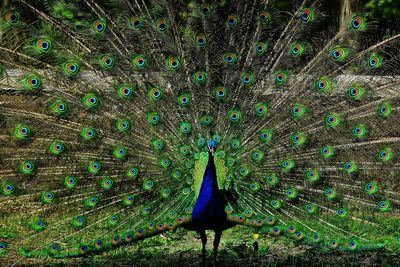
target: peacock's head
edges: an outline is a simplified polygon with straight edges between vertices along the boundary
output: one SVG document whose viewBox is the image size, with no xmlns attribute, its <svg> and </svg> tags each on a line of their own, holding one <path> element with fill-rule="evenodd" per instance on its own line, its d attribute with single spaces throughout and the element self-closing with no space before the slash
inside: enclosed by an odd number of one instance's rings
<svg viewBox="0 0 400 267">
<path fill-rule="evenodd" d="M 215 151 L 217 146 L 217 142 L 215 141 L 216 140 L 210 139 L 207 144 L 208 146 L 208 148 L 212 155 L 214 156 Z"/>
</svg>

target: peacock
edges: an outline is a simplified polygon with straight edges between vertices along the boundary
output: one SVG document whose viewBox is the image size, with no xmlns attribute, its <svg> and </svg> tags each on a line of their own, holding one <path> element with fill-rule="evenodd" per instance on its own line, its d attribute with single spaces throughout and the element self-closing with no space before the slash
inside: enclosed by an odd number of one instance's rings
<svg viewBox="0 0 400 267">
<path fill-rule="evenodd" d="M 363 9 L 343 17 L 343 24 L 318 0 L 295 1 L 286 11 L 278 0 L 231 1 L 129 0 L 10 0 L 2 2 L 0 25 L 0 263 L 20 265 L 32 258 L 46 260 L 100 255 L 179 228 L 198 232 L 202 242 L 202 257 L 206 257 L 207 230 L 215 231 L 213 249 L 215 263 L 222 232 L 237 226 L 250 228 L 262 238 L 285 238 L 298 245 L 305 244 L 326 251 L 350 252 L 384 249 L 397 253 L 400 247 L 400 168 L 399 155 L 400 131 L 399 120 L 400 98 L 400 32 L 382 28 L 379 21 Z"/>
</svg>

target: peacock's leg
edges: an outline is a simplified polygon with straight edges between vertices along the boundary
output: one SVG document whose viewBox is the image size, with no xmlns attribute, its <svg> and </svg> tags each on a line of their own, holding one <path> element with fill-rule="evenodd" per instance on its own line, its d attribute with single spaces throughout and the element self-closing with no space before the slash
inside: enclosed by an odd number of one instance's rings
<svg viewBox="0 0 400 267">
<path fill-rule="evenodd" d="M 213 244 L 214 248 L 214 252 L 213 250 L 214 256 L 214 264 L 216 264 L 217 260 L 218 249 L 222 233 L 222 231 L 215 231 L 215 236 Z"/>
<path fill-rule="evenodd" d="M 202 258 L 203 264 L 205 264 L 206 258 L 206 248 L 207 238 L 205 230 L 200 230 L 199 233 L 201 238 L 202 244 Z"/>
</svg>

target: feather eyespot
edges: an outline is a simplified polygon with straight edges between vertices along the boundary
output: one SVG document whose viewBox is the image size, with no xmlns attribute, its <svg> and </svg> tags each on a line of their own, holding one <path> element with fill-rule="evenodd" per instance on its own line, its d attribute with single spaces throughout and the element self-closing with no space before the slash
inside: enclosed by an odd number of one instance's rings
<svg viewBox="0 0 400 267">
<path fill-rule="evenodd" d="M 228 65 L 232 65 L 236 63 L 237 59 L 237 54 L 233 52 L 229 52 L 223 55 L 224 62 Z"/>
<path fill-rule="evenodd" d="M 258 56 L 260 56 L 266 53 L 268 48 L 268 42 L 266 41 L 260 41 L 255 44 L 255 51 Z"/>
<path fill-rule="evenodd" d="M 166 59 L 166 65 L 168 69 L 174 71 L 178 71 L 180 69 L 181 65 L 181 64 L 178 58 L 174 56 L 171 56 Z"/>
<path fill-rule="evenodd" d="M 115 59 L 113 56 L 109 55 L 103 55 L 101 56 L 100 56 L 98 60 L 99 60 L 99 65 L 104 69 L 108 70 L 112 69 L 115 65 L 116 64 Z"/>
<path fill-rule="evenodd" d="M 330 58 L 334 61 L 339 62 L 343 62 L 347 57 L 349 53 L 348 49 L 344 47 L 335 47 L 330 53 Z"/>
<path fill-rule="evenodd" d="M 204 33 L 201 33 L 197 35 L 195 39 L 196 43 L 196 45 L 200 47 L 204 47 L 205 46 L 207 41 L 206 42 L 206 37 Z"/>
<path fill-rule="evenodd" d="M 11 26 L 12 25 L 14 25 L 18 23 L 20 19 L 20 16 L 18 12 L 14 10 L 10 10 L 5 13 L 4 18 L 7 24 Z"/>
<path fill-rule="evenodd" d="M 52 43 L 49 39 L 45 38 L 40 38 L 42 39 L 37 40 L 35 44 L 35 46 L 39 52 L 44 53 L 46 53 L 50 51 L 52 47 Z"/>
<path fill-rule="evenodd" d="M 383 61 L 383 58 L 377 54 L 375 53 L 374 53 L 369 57 L 368 62 L 368 64 L 369 68 L 373 69 L 377 69 L 378 68 L 382 65 Z"/>
<path fill-rule="evenodd" d="M 133 29 L 138 30 L 142 28 L 143 27 L 143 23 L 140 17 L 138 16 L 134 16 L 129 19 L 129 24 Z"/>
<path fill-rule="evenodd" d="M 276 84 L 281 86 L 286 84 L 288 80 L 289 76 L 287 72 L 288 71 L 279 70 L 281 71 L 278 71 L 275 75 L 275 82 Z"/>
<path fill-rule="evenodd" d="M 101 19 L 97 20 L 95 20 L 92 24 L 92 29 L 93 29 L 95 33 L 100 34 L 105 32 L 107 27 L 107 25 L 105 21 Z"/>
<path fill-rule="evenodd" d="M 300 16 L 300 18 L 303 23 L 308 23 L 314 20 L 315 12 L 316 11 L 312 8 L 305 8 L 301 11 Z"/>
<path fill-rule="evenodd" d="M 239 21 L 238 17 L 236 15 L 232 14 L 228 16 L 227 22 L 226 22 L 228 27 L 234 27 L 238 25 Z"/>
<path fill-rule="evenodd" d="M 351 27 L 353 30 L 360 31 L 364 30 L 366 25 L 366 19 L 364 17 L 358 16 L 354 16 L 351 21 Z"/>
<path fill-rule="evenodd" d="M 161 32 L 165 32 L 169 29 L 169 25 L 166 19 L 161 18 L 157 20 L 156 23 L 157 30 Z"/>
<path fill-rule="evenodd" d="M 271 16 L 269 12 L 264 10 L 265 11 L 261 11 L 259 15 L 259 18 L 260 22 L 265 24 L 271 21 Z"/>
</svg>

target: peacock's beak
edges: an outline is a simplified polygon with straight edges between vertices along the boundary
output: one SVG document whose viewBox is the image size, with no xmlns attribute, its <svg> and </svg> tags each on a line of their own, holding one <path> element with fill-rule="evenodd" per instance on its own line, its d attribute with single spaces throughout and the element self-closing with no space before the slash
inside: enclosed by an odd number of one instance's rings
<svg viewBox="0 0 400 267">
<path fill-rule="evenodd" d="M 214 157 L 215 149 L 216 148 L 209 148 L 209 150 Z"/>
<path fill-rule="evenodd" d="M 215 141 L 211 140 L 207 143 L 207 145 L 209 150 L 212 155 L 214 156 L 215 151 L 216 149 L 216 145 Z"/>
</svg>

